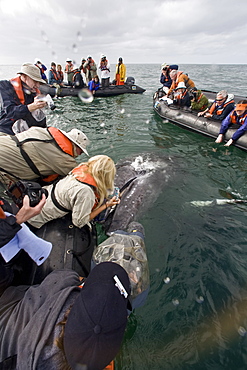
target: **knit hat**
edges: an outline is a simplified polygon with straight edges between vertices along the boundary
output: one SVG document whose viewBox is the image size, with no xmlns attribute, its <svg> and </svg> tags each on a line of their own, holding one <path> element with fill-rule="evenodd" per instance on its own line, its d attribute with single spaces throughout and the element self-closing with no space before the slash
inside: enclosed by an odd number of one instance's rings
<svg viewBox="0 0 247 370">
<path fill-rule="evenodd" d="M 128 296 L 130 293 L 130 284 L 128 276 L 125 270 L 118 264 L 111 262 L 104 262 L 97 265 L 90 273 L 84 285 L 69 314 L 67 322 L 65 325 L 64 342 L 64 349 L 66 358 L 72 369 L 86 365 L 87 370 L 101 370 L 109 364 L 116 356 L 120 348 L 127 322 L 127 310 Z"/>
<path fill-rule="evenodd" d="M 178 70 L 178 65 L 171 65 L 169 66 L 170 70 Z"/>
<path fill-rule="evenodd" d="M 42 79 L 40 73 L 40 69 L 36 66 L 31 63 L 24 63 L 21 67 L 21 71 L 16 73 L 20 74 L 24 74 L 31 78 L 33 80 L 40 83 L 46 83 L 45 80 Z"/>
<path fill-rule="evenodd" d="M 88 152 L 87 152 L 86 147 L 89 143 L 89 140 L 85 134 L 81 131 L 75 128 L 74 128 L 69 132 L 68 133 L 62 130 L 59 130 L 67 137 L 68 137 L 70 141 L 71 141 L 81 149 L 85 154 L 89 156 Z"/>
</svg>

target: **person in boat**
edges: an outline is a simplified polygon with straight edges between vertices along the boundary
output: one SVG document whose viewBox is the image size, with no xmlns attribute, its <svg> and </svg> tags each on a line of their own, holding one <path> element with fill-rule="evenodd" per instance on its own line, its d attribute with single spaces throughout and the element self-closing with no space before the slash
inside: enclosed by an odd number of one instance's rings
<svg viewBox="0 0 247 370">
<path fill-rule="evenodd" d="M 42 264 L 46 260 L 50 253 L 51 249 L 51 244 L 39 238 L 32 233 L 25 224 L 30 218 L 40 213 L 40 212 L 46 201 L 45 195 L 43 194 L 42 198 L 38 204 L 34 207 L 30 207 L 28 194 L 23 199 L 23 205 L 17 213 L 13 216 L 13 210 L 9 203 L 1 197 L 0 200 L 0 296 L 8 286 L 13 285 L 32 284 L 36 269 L 36 266 Z"/>
<path fill-rule="evenodd" d="M 168 97 L 172 96 L 172 95 L 179 83 L 180 82 L 184 82 L 185 85 L 188 90 L 189 91 L 195 87 L 195 83 L 189 78 L 187 74 L 185 74 L 181 71 L 180 71 L 173 69 L 170 73 L 170 78 L 172 79 L 172 83 L 167 95 L 168 95 Z"/>
<path fill-rule="evenodd" d="M 198 113 L 198 117 L 203 116 L 207 118 L 211 118 L 218 121 L 223 121 L 235 107 L 234 99 L 234 95 L 232 94 L 228 94 L 226 90 L 221 90 L 221 91 L 217 93 L 215 101 L 211 104 L 211 106 L 203 111 Z"/>
<path fill-rule="evenodd" d="M 99 77 L 96 75 L 97 76 L 93 77 L 91 81 L 90 80 L 88 84 L 88 88 L 94 95 L 96 90 L 97 91 L 99 89 L 100 85 Z"/>
<path fill-rule="evenodd" d="M 110 83 L 110 65 L 107 59 L 106 60 L 106 56 L 102 54 L 99 65 L 98 69 L 99 68 L 101 72 L 101 84 L 102 88 L 108 87 Z"/>
<path fill-rule="evenodd" d="M 174 105 L 181 108 L 185 107 L 189 108 L 191 104 L 191 98 L 189 93 L 184 83 L 185 82 L 179 82 L 175 90 L 173 102 Z"/>
<path fill-rule="evenodd" d="M 169 65 L 165 63 L 163 64 L 162 65 L 161 75 L 160 78 L 160 82 L 163 86 L 163 89 L 162 89 L 165 94 L 167 94 L 171 86 L 172 82 L 172 80 L 170 76 L 170 72 L 173 70 L 178 70 L 178 65 Z"/>
<path fill-rule="evenodd" d="M 243 135 L 244 135 L 247 130 L 247 100 L 241 100 L 236 104 L 236 108 L 222 121 L 220 131 L 218 136 L 216 140 L 215 141 L 216 143 L 220 143 L 224 140 L 224 136 L 227 131 L 230 128 L 228 127 L 235 128 L 236 126 L 236 130 L 232 136 L 232 138 L 228 140 L 225 146 L 229 146 L 233 144 L 235 142 Z"/>
<path fill-rule="evenodd" d="M 56 87 L 59 87 L 59 78 L 57 74 L 56 65 L 56 63 L 55 62 L 51 62 L 51 67 L 48 74 L 48 81 L 49 85 Z"/>
<path fill-rule="evenodd" d="M 90 55 L 89 55 L 85 61 L 83 65 L 83 71 L 85 75 L 86 79 L 86 83 L 88 84 L 97 74 L 97 67 L 95 62 Z"/>
<path fill-rule="evenodd" d="M 124 63 L 123 64 L 123 59 L 120 57 L 116 66 L 116 71 L 115 75 L 116 85 L 124 85 L 126 77 L 126 67 Z"/>
<path fill-rule="evenodd" d="M 85 84 L 83 80 L 83 77 L 82 77 L 80 69 L 76 66 L 75 65 L 73 72 L 72 84 L 73 88 L 77 89 L 81 89 L 86 86 L 85 85 Z"/>
<path fill-rule="evenodd" d="M 130 291 L 130 283 L 127 272 L 119 264 L 112 262 L 103 262 L 94 267 L 87 278 L 83 280 L 74 270 L 57 270 L 50 273 L 41 284 L 33 286 L 24 285 L 20 287 L 12 286 L 8 287 L 0 297 L 0 305 L 1 309 L 0 316 L 1 333 L 0 352 L 0 366 L 4 369 L 36 370 L 53 369 L 75 369 L 100 370 L 108 366 L 116 356 L 120 349 L 127 323 Z"/>
<path fill-rule="evenodd" d="M 35 61 L 34 65 L 38 67 L 40 69 L 40 73 L 41 77 L 46 83 L 48 82 L 45 72 L 47 69 L 47 67 L 41 62 L 39 58 L 36 58 Z"/>
<path fill-rule="evenodd" d="M 16 133 L 26 130 L 30 127 L 35 126 L 42 127 L 46 127 L 46 117 L 42 110 L 46 106 L 47 102 L 42 101 L 38 99 L 38 95 L 40 94 L 39 87 L 41 83 L 46 83 L 41 77 L 39 68 L 30 63 L 24 63 L 21 67 L 21 71 L 17 73 L 20 75 L 14 78 L 9 81 L 5 80 L 0 81 L 0 104 L 1 108 L 0 115 L 0 134 L 6 134 L 13 135 Z"/>
<path fill-rule="evenodd" d="M 6 183 L 9 183 L 10 179 L 15 180 L 19 178 L 27 180 L 42 179 L 45 181 L 46 176 L 55 175 L 47 178 L 47 181 L 51 180 L 59 175 L 66 176 L 77 164 L 75 158 L 82 153 L 88 154 L 86 148 L 89 143 L 87 136 L 81 131 L 75 128 L 67 133 L 54 127 L 44 128 L 33 127 L 15 136 L 8 135 L 0 136 L 0 166 L 1 180 Z"/>
<path fill-rule="evenodd" d="M 110 207 L 114 206 L 120 202 L 115 196 L 107 200 L 114 189 L 114 179 L 116 171 L 114 162 L 111 158 L 105 155 L 97 155 L 90 158 L 87 163 L 82 163 L 71 171 L 66 177 L 51 185 L 45 187 L 49 194 L 47 201 L 40 214 L 29 220 L 29 224 L 35 228 L 39 228 L 49 221 L 62 217 L 70 212 L 72 213 L 72 222 L 76 227 L 81 228 L 95 218 L 100 213 Z"/>
<path fill-rule="evenodd" d="M 67 75 L 67 81 L 69 86 L 72 86 L 72 82 L 74 71 L 73 73 L 74 67 L 72 61 L 70 58 L 67 58 L 66 61 L 66 65 L 64 69 L 64 70 Z"/>
<path fill-rule="evenodd" d="M 57 66 L 57 72 L 58 82 L 60 86 L 63 86 L 64 76 L 64 74 L 62 70 L 62 67 L 59 63 Z"/>
<path fill-rule="evenodd" d="M 203 94 L 201 90 L 197 90 L 197 88 L 194 88 L 192 94 L 191 105 L 191 109 L 195 111 L 203 111 L 208 108 L 209 102 L 207 97 Z"/>
</svg>

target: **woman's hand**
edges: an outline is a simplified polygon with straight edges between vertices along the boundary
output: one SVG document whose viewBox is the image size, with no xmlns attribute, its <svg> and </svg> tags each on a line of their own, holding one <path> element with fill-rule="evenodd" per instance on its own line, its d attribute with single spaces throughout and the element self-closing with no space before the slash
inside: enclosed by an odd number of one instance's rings
<svg viewBox="0 0 247 370">
<path fill-rule="evenodd" d="M 120 203 L 120 199 L 118 198 L 117 200 L 116 196 L 112 197 L 111 199 L 107 200 L 105 204 L 106 204 L 106 208 L 111 207 Z"/>
</svg>

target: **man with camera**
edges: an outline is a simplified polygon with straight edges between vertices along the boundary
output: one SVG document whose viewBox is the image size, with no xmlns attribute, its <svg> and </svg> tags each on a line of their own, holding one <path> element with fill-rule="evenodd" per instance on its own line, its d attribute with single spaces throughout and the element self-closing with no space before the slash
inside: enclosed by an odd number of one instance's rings
<svg viewBox="0 0 247 370">
<path fill-rule="evenodd" d="M 21 68 L 21 72 L 18 72 L 19 76 L 10 80 L 11 81 L 4 80 L 0 81 L 0 101 L 1 105 L 0 118 L 0 134 L 3 133 L 13 135 L 18 132 L 26 130 L 31 126 L 46 127 L 46 117 L 42 110 L 46 106 L 46 102 L 42 101 L 37 98 L 37 95 L 40 94 L 39 87 L 40 83 L 46 83 L 41 77 L 39 68 L 31 63 L 24 63 Z"/>
<path fill-rule="evenodd" d="M 88 56 L 86 61 L 84 62 L 83 66 L 83 70 L 85 74 L 87 85 L 97 74 L 97 67 L 95 62 L 92 58 L 91 56 Z"/>
<path fill-rule="evenodd" d="M 55 180 L 52 178 L 45 178 L 48 176 L 57 174 L 65 177 L 77 164 L 75 158 L 83 153 L 88 154 L 86 148 L 89 142 L 89 140 L 83 132 L 74 128 L 68 133 L 54 127 L 44 128 L 33 127 L 14 136 L 8 135 L 4 135 L 0 136 L 0 181 L 8 184 L 10 179 L 15 181 L 18 179 L 32 180 L 36 179 L 40 180 L 49 181 Z"/>
<path fill-rule="evenodd" d="M 90 273 L 86 280 L 71 270 L 57 270 L 46 276 L 40 285 L 31 286 L 35 270 L 33 260 L 38 265 L 45 261 L 51 250 L 51 244 L 38 238 L 29 231 L 24 231 L 22 236 L 23 228 L 28 227 L 22 223 L 40 212 L 45 202 L 44 194 L 41 200 L 33 209 L 29 204 L 29 197 L 25 194 L 22 208 L 17 212 L 16 216 L 10 215 L 0 208 L 0 323 L 2 340 L 0 342 L 0 369 L 58 369 L 70 367 L 74 368 L 85 365 L 87 369 L 102 369 L 113 360 L 120 348 L 127 322 L 128 313 L 127 308 L 131 309 L 129 298 L 131 292 L 130 283 L 127 272 L 118 264 L 110 262 L 99 263 Z M 8 257 L 12 253 L 13 257 L 8 262 Z M 21 249 L 20 241 L 25 249 Z M 37 250 L 44 253 L 37 254 Z"/>
<path fill-rule="evenodd" d="M 14 216 L 12 213 L 12 208 L 8 202 L 1 198 L 0 203 L 0 296 L 8 286 L 13 285 L 31 284 L 33 280 L 36 269 L 36 266 L 41 264 L 46 260 L 50 253 L 52 247 L 51 243 L 45 241 L 35 236 L 24 223 L 31 218 L 39 214 L 41 211 L 46 201 L 46 197 L 43 193 L 38 204 L 33 207 L 30 206 L 30 200 L 27 194 L 23 199 L 23 204 L 19 211 Z"/>
</svg>

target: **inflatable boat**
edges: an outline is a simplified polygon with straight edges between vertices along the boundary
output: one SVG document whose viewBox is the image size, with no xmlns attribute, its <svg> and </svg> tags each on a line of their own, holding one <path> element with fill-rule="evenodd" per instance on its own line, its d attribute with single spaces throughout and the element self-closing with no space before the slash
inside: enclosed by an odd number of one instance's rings
<svg viewBox="0 0 247 370">
<path fill-rule="evenodd" d="M 168 105 L 166 101 L 161 99 L 160 95 L 159 90 L 154 93 L 153 99 L 153 108 L 156 113 L 162 118 L 166 121 L 168 121 L 182 127 L 216 139 L 220 131 L 221 121 L 217 121 L 210 118 L 200 117 L 197 116 L 197 112 L 195 112 L 181 108 L 178 108 L 172 105 Z M 233 145 L 234 145 L 246 151 L 247 151 L 247 134 L 245 134 L 236 141 Z M 201 91 L 208 97 L 209 101 L 213 101 L 217 93 L 209 91 Z M 230 128 L 227 132 L 225 136 L 225 141 L 227 141 L 231 138 L 233 134 L 236 129 Z M 239 100 L 246 99 L 245 97 L 237 96 L 235 94 L 234 99 L 237 103 Z"/>
<path fill-rule="evenodd" d="M 95 92 L 94 97 L 106 97 L 119 95 L 126 94 L 141 94 L 145 92 L 146 90 L 135 84 L 135 82 L 134 78 L 130 77 L 128 77 L 125 84 L 117 86 L 118 85 L 111 85 L 108 87 L 101 87 L 96 91 Z M 76 89 L 68 86 L 62 87 L 59 91 L 59 93 L 57 93 L 56 88 L 44 84 L 40 86 L 40 90 L 42 94 L 49 94 L 52 98 L 56 95 L 61 97 L 70 96 L 78 96 L 80 89 Z"/>
</svg>

